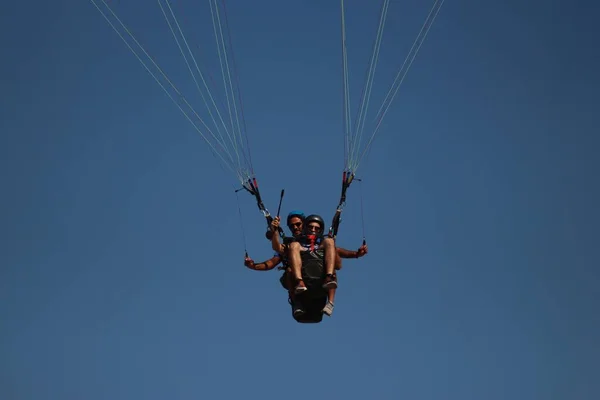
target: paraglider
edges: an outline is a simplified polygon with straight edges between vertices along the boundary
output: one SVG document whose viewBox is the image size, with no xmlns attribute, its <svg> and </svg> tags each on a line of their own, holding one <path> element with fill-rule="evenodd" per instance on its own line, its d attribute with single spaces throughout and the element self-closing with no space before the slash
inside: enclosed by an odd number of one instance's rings
<svg viewBox="0 0 600 400">
<path fill-rule="evenodd" d="M 265 261 L 257 263 L 247 256 L 244 263 L 247 267 L 254 270 L 265 271 L 271 270 L 281 263 L 284 272 L 280 279 L 281 284 L 288 293 L 288 300 L 291 306 L 294 319 L 299 322 L 321 322 L 323 314 L 331 317 L 334 307 L 335 291 L 337 287 L 337 273 L 342 267 L 342 258 L 360 258 L 368 253 L 368 247 L 364 242 L 356 251 L 348 250 L 338 246 L 334 246 L 334 270 L 328 275 L 325 266 L 325 248 L 319 246 L 323 240 L 328 238 L 323 235 L 324 221 L 320 216 L 314 215 L 305 216 L 302 211 L 294 210 L 288 214 L 286 223 L 293 236 L 289 237 L 283 236 L 283 243 L 280 243 L 276 234 L 270 235 L 273 247 L 276 252 L 273 257 Z M 276 216 L 272 221 L 270 233 L 279 232 L 280 217 Z M 294 259 L 295 255 L 297 260 L 290 262 L 290 258 Z M 296 286 L 299 282 L 299 277 L 303 284 Z M 294 242 L 296 246 L 289 246 Z M 309 229 L 312 223 L 313 230 Z"/>
<path fill-rule="evenodd" d="M 226 107 L 219 108 L 210 88 L 209 80 L 202 71 L 169 1 L 158 0 L 158 5 L 208 112 L 203 118 L 148 53 L 105 0 L 90 0 L 129 49 L 177 107 L 205 142 L 222 167 L 233 174 L 241 186 L 236 192 L 244 191 L 253 196 L 257 206 L 267 223 L 266 235 L 276 253 L 270 260 L 255 264 L 245 248 L 245 266 L 257 270 L 271 270 L 280 264 L 285 271 L 280 281 L 288 292 L 294 318 L 299 322 L 320 322 L 323 315 L 332 315 L 337 281 L 336 273 L 341 267 L 341 258 L 359 258 L 368 253 L 364 231 L 362 244 L 357 251 L 346 250 L 336 245 L 343 210 L 346 203 L 348 189 L 355 180 L 358 167 L 370 148 L 386 114 L 436 17 L 445 0 L 435 0 L 410 50 L 374 118 L 374 127 L 367 140 L 363 141 L 367 113 L 390 0 L 383 0 L 376 37 L 356 120 L 352 121 L 351 114 L 344 0 L 340 0 L 343 102 L 344 164 L 342 175 L 340 199 L 328 228 L 322 217 L 314 214 L 306 217 L 300 212 L 291 212 L 286 221 L 292 235 L 288 238 L 280 226 L 279 216 L 283 194 L 282 190 L 276 217 L 272 216 L 263 201 L 252 162 L 241 94 L 232 49 L 224 1 L 209 0 L 210 10 L 223 82 Z"/>
</svg>

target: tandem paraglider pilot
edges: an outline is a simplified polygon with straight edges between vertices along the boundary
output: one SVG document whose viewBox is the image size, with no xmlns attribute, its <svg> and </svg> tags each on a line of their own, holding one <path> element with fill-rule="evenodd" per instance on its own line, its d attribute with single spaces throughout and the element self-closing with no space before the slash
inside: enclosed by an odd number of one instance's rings
<svg viewBox="0 0 600 400">
<path fill-rule="evenodd" d="M 306 217 L 302 211 L 293 211 L 288 214 L 286 223 L 293 237 L 280 237 L 280 217 L 274 217 L 266 236 L 271 242 L 275 255 L 270 259 L 260 263 L 255 263 L 251 258 L 247 257 L 244 264 L 249 268 L 255 270 L 271 270 L 281 263 L 284 272 L 280 280 L 281 284 L 288 292 L 288 300 L 292 308 L 292 313 L 295 320 L 304 323 L 316 323 L 321 321 L 323 314 L 331 316 L 333 312 L 335 292 L 338 286 L 336 271 L 340 270 L 342 266 L 341 258 L 360 258 L 368 253 L 368 248 L 365 243 L 355 251 L 345 249 L 340 247 L 336 248 L 334 239 L 325 235 L 325 223 L 321 217 L 313 214 Z"/>
</svg>

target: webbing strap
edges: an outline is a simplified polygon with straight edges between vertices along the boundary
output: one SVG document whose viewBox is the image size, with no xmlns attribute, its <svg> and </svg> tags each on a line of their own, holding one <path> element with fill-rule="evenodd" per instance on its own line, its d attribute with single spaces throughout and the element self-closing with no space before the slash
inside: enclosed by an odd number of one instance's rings
<svg viewBox="0 0 600 400">
<path fill-rule="evenodd" d="M 350 171 L 344 171 L 343 173 L 342 186 L 339 204 L 338 205 L 334 216 L 332 222 L 329 232 L 329 237 L 335 238 L 337 235 L 339 229 L 339 225 L 341 221 L 341 213 L 346 201 L 346 194 L 347 190 L 354 179 L 354 174 Z"/>
</svg>

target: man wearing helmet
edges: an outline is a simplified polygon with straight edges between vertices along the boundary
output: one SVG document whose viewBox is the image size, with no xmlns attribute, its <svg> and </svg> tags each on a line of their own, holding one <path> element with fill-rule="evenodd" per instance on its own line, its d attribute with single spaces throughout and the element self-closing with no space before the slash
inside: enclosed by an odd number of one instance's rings
<svg viewBox="0 0 600 400">
<path fill-rule="evenodd" d="M 333 288 L 337 288 L 337 282 L 334 274 L 335 258 L 336 257 L 335 244 L 332 238 L 324 237 L 325 224 L 322 218 L 317 215 L 310 215 L 305 219 L 304 224 L 306 235 L 302 236 L 300 239 L 289 244 L 288 249 L 288 256 L 293 275 L 296 280 L 295 294 L 301 293 L 307 290 L 307 288 L 303 281 L 301 273 L 301 265 L 300 252 L 305 251 L 315 251 L 320 249 L 324 249 L 324 259 L 326 274 L 323 288 L 328 289 Z M 277 250 L 284 250 L 280 246 Z"/>
<path fill-rule="evenodd" d="M 316 214 L 304 218 L 302 226 L 298 223 L 294 226 L 290 226 L 295 222 L 289 218 L 293 215 L 288 215 L 288 227 L 293 231 L 296 240 L 290 243 L 281 244 L 276 234 L 272 236 L 272 247 L 277 253 L 287 256 L 289 262 L 289 266 L 284 274 L 288 279 L 286 283 L 291 296 L 305 292 L 307 288 L 302 278 L 302 265 L 301 252 L 308 251 L 322 253 L 326 276 L 323 285 L 328 294 L 328 301 L 322 311 L 329 316 L 333 313 L 335 291 L 337 287 L 337 279 L 335 271 L 341 269 L 342 265 L 341 258 L 358 258 L 363 256 L 369 251 L 366 245 L 361 246 L 357 251 L 353 251 L 341 248 L 336 248 L 334 240 L 324 236 L 325 224 L 322 218 Z M 274 233 L 279 229 L 279 218 L 275 217 L 270 227 Z M 296 282 L 294 289 L 291 281 L 292 277 Z M 303 310 L 294 310 L 299 312 Z"/>
<path fill-rule="evenodd" d="M 301 279 L 296 288 L 293 285 L 293 277 L 298 278 L 297 274 L 293 273 L 288 261 L 288 250 L 292 242 L 303 239 L 305 221 L 305 217 L 303 211 L 293 211 L 288 214 L 286 223 L 294 238 L 285 238 L 283 244 L 279 242 L 279 235 L 273 233 L 279 231 L 280 218 L 276 216 L 271 225 L 271 230 L 267 232 L 267 239 L 271 239 L 273 248 L 276 252 L 275 256 L 268 260 L 260 263 L 255 263 L 251 258 L 246 258 L 244 263 L 248 268 L 256 270 L 270 270 L 276 267 L 279 263 L 283 262 L 285 269 L 284 273 L 280 279 L 282 286 L 288 291 L 290 299 L 293 304 L 295 293 L 305 291 L 306 288 Z M 342 248 L 333 246 L 335 258 L 334 265 L 335 270 L 341 269 L 342 265 L 341 258 L 358 258 L 367 254 L 368 250 L 367 245 L 362 245 L 357 251 L 349 250 Z M 326 284 L 328 288 L 328 302 L 322 311 L 329 316 L 333 313 L 333 303 L 335 295 L 336 279 L 335 273 L 332 270 L 328 280 L 333 283 Z M 314 217 L 313 225 L 317 224 L 318 231 L 322 237 L 325 225 L 323 221 L 319 216 L 310 216 L 312 221 Z M 303 313 L 303 310 L 297 306 L 294 306 L 294 315 Z M 307 250 L 310 247 L 307 239 L 309 235 L 302 242 Z M 298 267 L 301 268 L 301 261 Z M 300 289 L 296 289 L 299 285 Z"/>
<path fill-rule="evenodd" d="M 287 215 L 287 225 L 291 232 L 294 238 L 298 238 L 302 236 L 304 231 L 304 227 L 303 223 L 305 219 L 305 215 L 302 211 L 294 210 Z M 362 245 L 357 251 L 344 249 L 340 247 L 336 247 L 335 264 L 335 270 L 340 270 L 342 267 L 342 262 L 341 258 L 359 258 L 367 254 L 369 248 L 365 245 Z M 267 231 L 267 239 L 272 241 L 272 245 L 277 255 L 285 255 L 285 247 L 291 242 L 290 238 L 282 244 L 279 241 L 279 237 L 273 237 L 273 233 L 278 231 L 280 224 L 280 217 L 275 217 L 271 224 L 271 230 Z"/>
<path fill-rule="evenodd" d="M 303 261 L 301 253 L 308 252 L 305 256 L 310 256 L 317 253 L 322 258 L 323 266 L 325 270 L 325 278 L 322 284 L 322 288 L 326 290 L 328 295 L 327 302 L 322 310 L 322 312 L 330 316 L 333 311 L 333 299 L 337 285 L 337 278 L 335 274 L 334 268 L 336 256 L 335 244 L 332 238 L 323 236 L 325 229 L 325 224 L 322 218 L 317 215 L 309 215 L 304 222 L 304 228 L 305 234 L 300 239 L 289 244 L 287 251 L 291 270 L 291 274 L 295 280 L 294 294 L 305 293 L 308 289 L 303 279 L 302 268 Z"/>
</svg>

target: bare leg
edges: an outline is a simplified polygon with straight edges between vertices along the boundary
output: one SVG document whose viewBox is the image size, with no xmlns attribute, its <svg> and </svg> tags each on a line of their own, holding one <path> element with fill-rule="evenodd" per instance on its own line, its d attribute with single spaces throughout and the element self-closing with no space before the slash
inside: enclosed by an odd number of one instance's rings
<svg viewBox="0 0 600 400">
<path fill-rule="evenodd" d="M 294 280 L 292 277 L 292 273 L 290 268 L 288 267 L 286 270 L 286 281 L 288 289 L 288 293 L 290 298 L 293 302 L 295 298 L 294 284 Z"/>
<path fill-rule="evenodd" d="M 336 254 L 335 245 L 334 241 L 330 237 L 323 240 L 325 271 L 326 275 L 325 280 L 323 287 L 327 289 L 336 288 L 337 286 L 334 273 L 335 271 L 335 262 Z"/>
<path fill-rule="evenodd" d="M 331 288 L 327 290 L 328 295 L 328 299 L 326 304 L 322 310 L 323 313 L 329 316 L 331 316 L 333 312 L 335 295 L 337 289 L 335 288 Z"/>
<path fill-rule="evenodd" d="M 323 244 L 325 256 L 325 264 L 326 274 L 330 275 L 334 273 L 335 264 L 336 258 L 337 253 L 336 252 L 334 240 L 330 238 L 326 238 L 323 240 Z"/>
<path fill-rule="evenodd" d="M 336 290 L 336 288 L 332 288 L 328 289 L 328 298 L 329 302 L 333 304 L 334 302 Z"/>
<path fill-rule="evenodd" d="M 342 260 L 338 253 L 336 251 L 335 258 L 335 270 L 341 270 L 342 266 Z"/>
<path fill-rule="evenodd" d="M 337 253 L 335 247 L 335 243 L 330 237 L 323 240 L 323 245 L 325 253 L 325 267 L 326 277 L 323 286 L 328 292 L 328 299 L 327 303 L 323 309 L 322 312 L 329 316 L 333 313 L 335 291 L 337 287 L 336 279 L 334 274 L 335 272 L 336 257 Z"/>
<path fill-rule="evenodd" d="M 334 259 L 334 268 L 336 271 L 341 269 L 342 265 L 342 261 L 340 256 L 337 253 L 337 251 L 334 251 L 335 256 Z M 333 304 L 335 296 L 336 288 L 334 287 L 328 289 L 328 299 L 331 304 Z"/>
<path fill-rule="evenodd" d="M 323 310 L 323 312 L 330 316 L 332 314 L 336 290 L 336 288 L 329 288 L 327 294 L 328 292 L 328 303 Z M 342 261 L 340 256 L 335 251 L 335 263 L 334 267 L 336 271 L 340 270 L 342 267 Z"/>
<path fill-rule="evenodd" d="M 296 293 L 294 289 L 294 279 L 292 276 L 291 268 L 290 270 L 289 266 L 286 270 L 286 282 L 288 289 L 288 294 L 292 304 L 292 309 L 294 317 L 302 315 L 304 311 L 301 306 L 301 305 L 296 302 Z"/>
<path fill-rule="evenodd" d="M 293 276 L 298 283 L 295 288 L 295 292 L 298 293 L 302 292 L 306 290 L 306 286 L 302 280 L 301 269 L 302 263 L 300 254 L 301 248 L 298 242 L 291 243 L 288 251 L 289 253 L 288 255 Z"/>
</svg>

